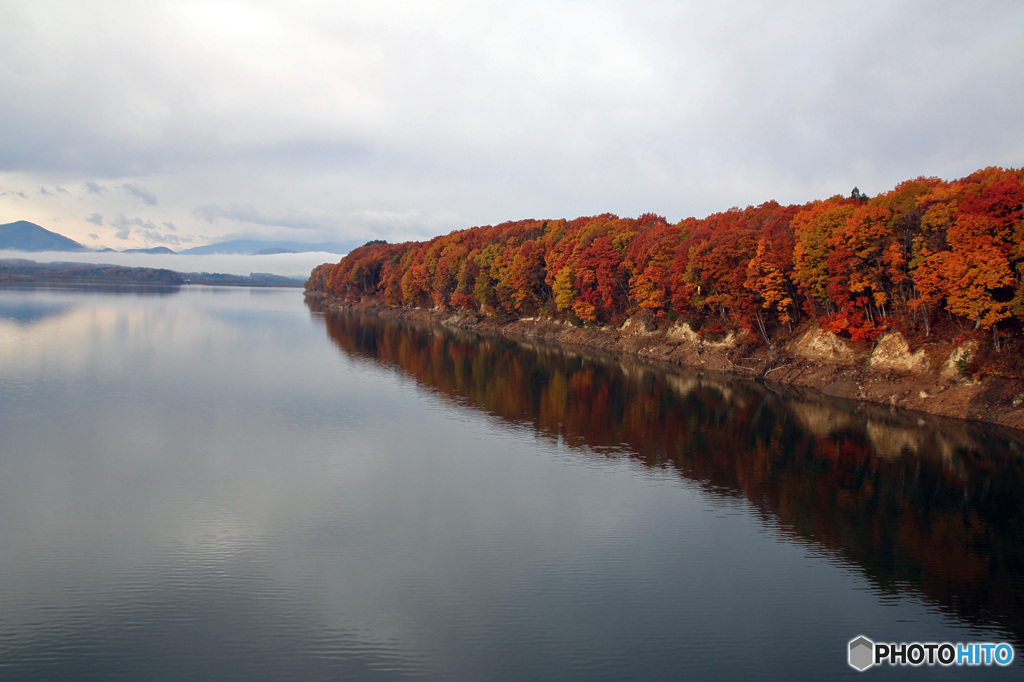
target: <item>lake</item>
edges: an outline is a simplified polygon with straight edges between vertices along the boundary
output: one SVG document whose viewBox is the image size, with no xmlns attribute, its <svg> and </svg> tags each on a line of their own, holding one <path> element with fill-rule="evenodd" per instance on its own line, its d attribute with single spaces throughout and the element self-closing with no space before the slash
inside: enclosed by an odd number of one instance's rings
<svg viewBox="0 0 1024 682">
<path fill-rule="evenodd" d="M 872 667 L 868 677 L 1019 678 L 1024 640 L 1024 447 L 1020 432 L 828 399 L 722 375 L 702 374 L 579 349 L 521 344 L 446 328 L 321 311 L 297 290 L 196 287 L 159 289 L 0 287 L 0 680 L 393 680 L 851 679 L 860 675 L 847 664 L 847 642 L 861 634 L 877 642 L 1011 642 L 1019 653 L 1012 667 Z"/>
</svg>

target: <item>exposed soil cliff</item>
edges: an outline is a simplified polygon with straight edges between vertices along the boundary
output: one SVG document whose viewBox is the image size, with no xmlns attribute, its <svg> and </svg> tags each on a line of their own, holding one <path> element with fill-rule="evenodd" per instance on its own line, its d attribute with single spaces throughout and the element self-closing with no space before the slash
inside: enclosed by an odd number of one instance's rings
<svg viewBox="0 0 1024 682">
<path fill-rule="evenodd" d="M 798 328 L 786 344 L 777 348 L 766 348 L 730 334 L 716 341 L 698 335 L 685 324 L 659 325 L 634 317 L 618 328 L 586 326 L 529 318 L 505 321 L 468 314 L 420 308 L 386 307 L 377 297 L 367 297 L 358 302 L 329 298 L 317 292 L 306 292 L 328 310 L 354 310 L 391 318 L 430 320 L 461 329 L 497 333 L 516 339 L 546 341 L 636 354 L 641 357 L 702 369 L 730 372 L 778 384 L 815 389 L 825 394 L 956 418 L 971 419 L 1024 429 L 1024 381 L 992 377 L 976 380 L 961 372 L 974 349 L 969 342 L 956 347 L 947 342 L 926 344 L 913 352 L 899 332 L 888 332 L 874 344 L 855 345 L 811 323 Z"/>
</svg>

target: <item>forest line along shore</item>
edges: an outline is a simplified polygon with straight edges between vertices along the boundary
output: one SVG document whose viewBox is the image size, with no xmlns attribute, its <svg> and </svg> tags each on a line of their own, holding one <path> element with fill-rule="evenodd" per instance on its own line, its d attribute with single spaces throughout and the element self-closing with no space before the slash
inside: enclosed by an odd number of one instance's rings
<svg viewBox="0 0 1024 682">
<path fill-rule="evenodd" d="M 387 319 L 401 319 L 438 323 L 464 330 L 499 334 L 514 340 L 542 341 L 565 346 L 580 346 L 628 354 L 694 369 L 720 371 L 780 385 L 814 389 L 826 395 L 946 417 L 979 421 L 1024 430 L 1024 381 L 995 376 L 978 379 L 963 375 L 962 367 L 972 348 L 966 344 L 955 346 L 946 340 L 924 345 L 913 352 L 898 331 L 887 333 L 874 343 L 854 344 L 808 321 L 798 326 L 787 342 L 776 348 L 743 344 L 732 332 L 715 342 L 692 331 L 687 324 L 655 324 L 638 316 L 628 318 L 621 327 L 583 325 L 536 318 L 501 320 L 463 311 L 389 306 L 378 296 L 364 296 L 358 301 L 336 298 L 314 290 L 304 294 L 328 311 L 363 313 Z"/>
</svg>

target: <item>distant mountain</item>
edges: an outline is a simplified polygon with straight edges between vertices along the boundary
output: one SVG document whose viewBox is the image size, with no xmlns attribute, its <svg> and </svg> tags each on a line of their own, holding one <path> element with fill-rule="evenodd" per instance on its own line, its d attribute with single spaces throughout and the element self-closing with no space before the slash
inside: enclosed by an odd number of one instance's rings
<svg viewBox="0 0 1024 682">
<path fill-rule="evenodd" d="M 269 248 L 254 252 L 250 255 L 272 255 L 283 254 L 298 253 L 295 251 L 283 248 L 278 247 L 276 248 Z"/>
<path fill-rule="evenodd" d="M 124 249 L 121 253 L 134 253 L 157 254 L 176 254 L 176 252 L 169 248 L 164 246 L 158 246 L 160 247 Z"/>
<path fill-rule="evenodd" d="M 48 230 L 28 221 L 19 221 L 11 223 L 0 225 L 0 249 L 34 252 L 49 251 L 89 251 L 88 248 L 66 237 Z"/>
<path fill-rule="evenodd" d="M 121 253 L 167 254 L 181 253 L 190 255 L 235 254 L 268 255 L 311 252 L 325 252 L 344 255 L 363 242 L 335 242 L 309 243 L 252 239 L 238 239 L 190 248 L 177 252 L 165 246 L 125 249 Z M 18 221 L 0 226 L 0 250 L 10 250 L 30 252 L 52 251 L 77 252 L 88 252 L 93 250 L 75 241 L 27 221 Z M 114 249 L 104 248 L 102 252 L 114 252 Z"/>
<path fill-rule="evenodd" d="M 276 241 L 252 239 L 240 239 L 227 241 L 187 249 L 178 253 L 194 255 L 227 254 L 252 254 L 267 255 L 267 251 L 275 249 L 283 249 L 272 253 L 279 253 L 326 252 L 338 254 L 345 254 L 363 242 L 339 242 L 307 243 L 287 241 Z"/>
</svg>

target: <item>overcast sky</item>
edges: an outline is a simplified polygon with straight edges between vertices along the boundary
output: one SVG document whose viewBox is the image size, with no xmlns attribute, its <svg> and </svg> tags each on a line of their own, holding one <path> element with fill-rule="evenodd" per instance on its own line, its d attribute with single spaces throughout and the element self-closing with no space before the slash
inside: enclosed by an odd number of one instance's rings
<svg viewBox="0 0 1024 682">
<path fill-rule="evenodd" d="M 575 1 L 355 2 L 0 0 L 0 223 L 27 219 L 93 247 L 170 246 L 177 249 L 240 236 L 309 241 L 424 238 L 469 226 L 519 219 L 655 212 L 674 220 L 765 201 L 802 202 L 859 188 L 872 196 L 918 174 L 955 179 L 987 165 L 1024 166 L 1024 6 L 1023 2 L 715 2 Z"/>
</svg>

